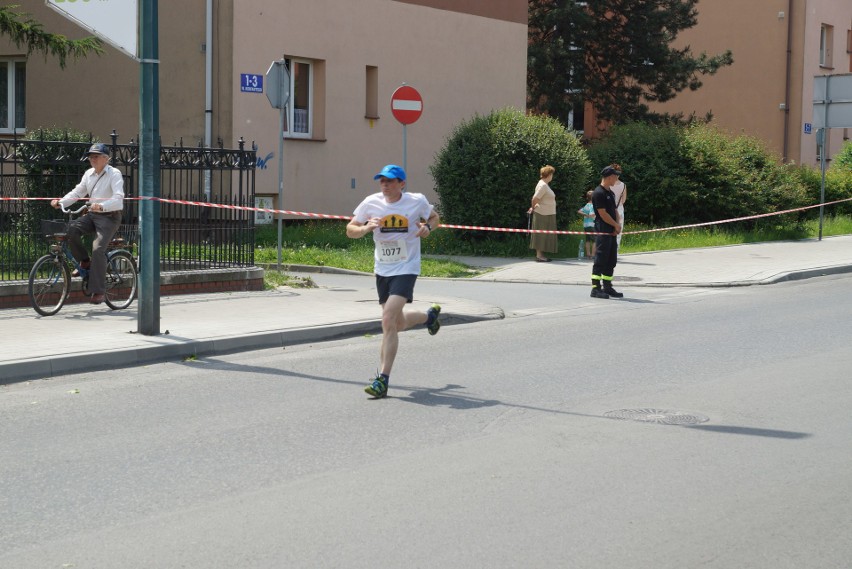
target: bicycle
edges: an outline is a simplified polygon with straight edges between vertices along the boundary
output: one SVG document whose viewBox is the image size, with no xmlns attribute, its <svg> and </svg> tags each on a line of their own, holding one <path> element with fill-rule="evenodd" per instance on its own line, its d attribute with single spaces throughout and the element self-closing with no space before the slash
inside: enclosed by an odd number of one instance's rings
<svg viewBox="0 0 852 569">
<path fill-rule="evenodd" d="M 71 293 L 72 265 L 82 278 L 82 290 L 84 295 L 89 296 L 88 283 L 89 269 L 83 268 L 70 251 L 67 238 L 67 221 L 42 220 L 42 235 L 51 242 L 50 253 L 43 256 L 34 263 L 29 275 L 28 293 L 34 310 L 45 317 L 56 314 L 62 307 Z M 130 251 L 124 248 L 126 244 L 124 238 L 118 237 L 113 239 L 108 246 L 107 259 L 105 302 L 110 309 L 117 310 L 129 307 L 136 295 L 138 284 L 138 273 L 136 263 Z M 73 216 L 87 209 L 85 205 L 76 210 L 72 211 L 62 206 L 61 210 L 65 213 Z"/>
</svg>

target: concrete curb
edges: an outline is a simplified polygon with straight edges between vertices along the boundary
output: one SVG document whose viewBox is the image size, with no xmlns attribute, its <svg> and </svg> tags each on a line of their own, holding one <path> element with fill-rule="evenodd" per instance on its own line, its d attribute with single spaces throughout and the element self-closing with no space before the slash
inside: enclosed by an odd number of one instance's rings
<svg viewBox="0 0 852 569">
<path fill-rule="evenodd" d="M 33 379 L 47 379 L 57 376 L 126 367 L 132 367 L 171 360 L 181 360 L 193 356 L 210 356 L 335 340 L 367 334 L 382 334 L 381 322 L 377 319 L 334 324 L 310 326 L 289 330 L 280 330 L 250 334 L 239 334 L 208 339 L 179 341 L 173 344 L 161 344 L 146 346 L 139 346 L 110 351 L 107 356 L 96 360 L 89 354 L 61 354 L 48 358 L 41 357 L 0 363 L 0 386 Z M 476 314 L 464 314 L 442 313 L 442 326 L 505 318 L 503 310 L 496 308 Z"/>
</svg>

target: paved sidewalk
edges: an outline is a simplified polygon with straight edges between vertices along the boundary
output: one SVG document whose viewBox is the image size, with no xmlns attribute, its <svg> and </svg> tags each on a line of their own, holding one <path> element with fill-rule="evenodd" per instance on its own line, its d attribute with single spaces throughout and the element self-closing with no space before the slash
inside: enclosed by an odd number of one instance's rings
<svg viewBox="0 0 852 569">
<path fill-rule="evenodd" d="M 126 311 L 111 311 L 104 306 L 68 305 L 53 317 L 40 317 L 30 308 L 0 310 L 0 384 L 98 369 L 137 365 L 163 360 L 299 344 L 361 334 L 382 332 L 372 279 L 366 279 L 363 289 L 338 288 L 294 289 L 284 287 L 273 291 L 161 297 L 161 335 L 148 337 L 136 333 L 138 301 Z M 852 235 L 814 240 L 772 243 L 623 255 L 616 269 L 615 284 L 628 293 L 633 286 L 747 286 L 852 271 Z M 571 260 L 538 263 L 529 259 L 507 259 L 454 257 L 469 265 L 494 269 L 474 279 L 590 286 L 591 262 Z M 441 304 L 443 325 L 504 317 L 501 308 L 457 297 L 427 299 Z"/>
<path fill-rule="evenodd" d="M 788 280 L 852 271 L 852 236 L 838 236 L 815 240 L 789 241 L 620 255 L 616 269 L 614 283 L 625 289 L 636 286 L 670 287 L 674 286 L 693 287 L 739 286 L 771 284 Z M 537 263 L 527 259 L 484 259 L 468 257 L 454 257 L 467 265 L 495 267 L 494 271 L 474 278 L 482 280 L 578 285 L 590 285 L 592 263 L 588 260 L 555 260 L 550 263 Z"/>
</svg>

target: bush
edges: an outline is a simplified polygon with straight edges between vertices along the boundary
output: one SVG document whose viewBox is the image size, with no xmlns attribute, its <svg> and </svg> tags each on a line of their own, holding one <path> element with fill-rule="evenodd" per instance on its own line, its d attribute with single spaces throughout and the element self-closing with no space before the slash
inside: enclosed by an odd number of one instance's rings
<svg viewBox="0 0 852 569">
<path fill-rule="evenodd" d="M 577 201 L 587 188 L 590 170 L 588 158 L 575 133 L 567 129 L 558 121 L 549 117 L 528 115 L 513 109 L 502 109 L 485 116 L 476 116 L 456 127 L 430 168 L 440 200 L 439 210 L 444 223 L 517 228 L 527 226 L 527 213 L 541 167 L 550 164 L 557 169 L 551 186 L 556 194 L 558 228 L 565 228 L 576 219 Z"/>
<path fill-rule="evenodd" d="M 839 169 L 849 171 L 847 172 L 852 172 L 852 141 L 847 141 L 844 145 L 841 150 L 834 158 L 831 165 L 831 170 Z"/>
<path fill-rule="evenodd" d="M 670 125 L 651 125 L 640 122 L 614 127 L 606 137 L 593 143 L 588 150 L 593 169 L 593 176 L 588 182 L 592 188 L 600 182 L 599 171 L 607 165 L 617 163 L 622 166 L 623 172 L 621 178 L 628 188 L 627 221 L 656 226 L 680 223 L 682 210 L 697 201 L 698 189 L 686 162 L 680 158 L 685 129 Z"/>
<path fill-rule="evenodd" d="M 22 168 L 27 174 L 23 180 L 25 197 L 46 198 L 57 198 L 63 196 L 78 184 L 84 172 L 90 167 L 85 155 L 87 148 L 93 141 L 91 134 L 53 127 L 30 130 L 25 139 L 15 150 L 23 162 Z M 59 214 L 50 206 L 48 200 L 27 201 L 27 210 L 21 221 L 29 231 L 35 231 L 39 228 L 41 219 L 58 218 Z M 60 144 L 38 144 L 45 141 L 60 141 Z"/>
<path fill-rule="evenodd" d="M 830 202 L 852 198 L 852 168 L 848 169 L 833 166 L 826 171 L 825 184 L 825 202 Z M 810 204 L 816 204 L 820 203 L 822 181 L 821 171 L 817 168 L 806 166 L 800 166 L 793 169 L 796 177 L 806 190 Z M 829 215 L 852 214 L 852 200 L 825 207 L 825 213 Z M 807 217 L 812 219 L 818 217 L 819 211 L 818 207 L 808 210 Z"/>
<path fill-rule="evenodd" d="M 627 220 L 656 226 L 708 222 L 791 209 L 811 204 L 806 186 L 791 168 L 784 166 L 755 138 L 744 136 L 733 137 L 711 126 L 700 124 L 683 127 L 669 125 L 657 126 L 636 123 L 614 128 L 607 137 L 590 148 L 589 154 L 595 169 L 616 161 L 623 167 L 623 178 L 628 188 Z"/>
</svg>

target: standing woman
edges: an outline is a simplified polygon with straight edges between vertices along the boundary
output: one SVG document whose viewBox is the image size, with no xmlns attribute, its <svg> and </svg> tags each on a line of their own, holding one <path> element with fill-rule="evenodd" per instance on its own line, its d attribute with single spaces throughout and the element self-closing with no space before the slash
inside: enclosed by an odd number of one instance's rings
<svg viewBox="0 0 852 569">
<path fill-rule="evenodd" d="M 556 231 L 556 203 L 555 194 L 549 185 L 556 170 L 553 166 L 548 165 L 541 168 L 540 173 L 541 178 L 536 186 L 528 214 L 532 214 L 532 229 Z M 530 248 L 536 250 L 536 262 L 551 262 L 550 258 L 546 257 L 544 253 L 556 253 L 558 249 L 557 234 L 532 233 L 530 243 Z"/>
<path fill-rule="evenodd" d="M 615 195 L 617 208 L 617 220 L 620 225 L 622 232 L 624 229 L 624 204 L 627 198 L 627 189 L 625 184 L 620 180 L 610 188 Z M 620 165 L 613 163 L 609 167 L 619 171 L 623 171 Z M 622 233 L 617 234 L 617 245 L 620 247 L 622 237 Z"/>
</svg>

